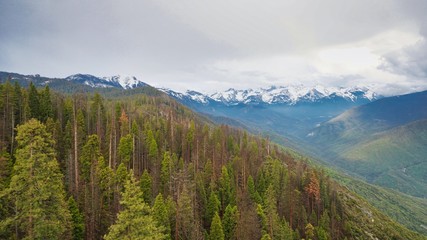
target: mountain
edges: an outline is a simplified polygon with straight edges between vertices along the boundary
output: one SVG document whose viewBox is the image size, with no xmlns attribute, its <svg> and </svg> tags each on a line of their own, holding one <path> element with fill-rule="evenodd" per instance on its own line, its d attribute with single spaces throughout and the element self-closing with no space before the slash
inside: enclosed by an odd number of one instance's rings
<svg viewBox="0 0 427 240">
<path fill-rule="evenodd" d="M 427 197 L 427 111 L 427 91 L 417 93 L 385 98 L 347 111 L 313 129 L 307 138 L 313 145 L 317 145 L 321 149 L 328 149 L 322 152 L 326 159 L 348 170 L 366 178 L 370 182 L 396 189 L 402 192 L 421 197 Z"/>
<path fill-rule="evenodd" d="M 160 89 L 183 104 L 199 112 L 215 117 L 223 117 L 237 120 L 247 126 L 258 130 L 262 132 L 273 132 L 278 134 L 287 138 L 292 142 L 302 142 L 311 129 L 323 122 L 327 121 L 352 107 L 361 105 L 382 97 L 369 89 L 360 87 L 346 88 L 329 88 L 318 86 L 312 88 L 299 85 L 298 86 L 276 87 L 242 90 L 229 89 L 229 90 L 212 94 L 205 94 L 195 91 L 188 91 L 184 93 L 177 92 L 169 89 Z"/>
<path fill-rule="evenodd" d="M 5 82 L 6 80 L 15 81 L 24 86 L 26 86 L 31 82 L 37 86 L 42 86 L 49 85 L 51 88 L 62 91 L 63 90 L 67 91 L 70 88 L 79 88 L 80 90 L 84 90 L 103 89 L 107 88 L 128 89 L 132 89 L 149 85 L 133 76 L 118 75 L 114 76 L 106 77 L 98 77 L 88 74 L 76 74 L 69 76 L 65 78 L 55 78 L 43 77 L 39 75 L 25 75 L 14 73 L 4 72 L 0 72 L 0 82 Z"/>
<path fill-rule="evenodd" d="M 65 188 L 48 189 L 69 196 L 71 221 L 56 221 L 55 225 L 64 224 L 64 232 L 71 237 L 71 230 L 77 229 L 87 239 L 98 239 L 112 231 L 111 224 L 131 225 L 136 222 L 139 229 L 152 233 L 141 219 L 119 218 L 133 209 L 144 209 L 144 215 L 169 238 L 202 239 L 214 223 L 215 216 L 221 219 L 229 239 L 234 237 L 238 239 L 309 239 L 425 239 L 425 237 L 408 230 L 379 211 L 359 196 L 331 179 L 324 170 L 269 141 L 228 126 L 215 124 L 163 94 L 153 95 L 139 94 L 129 95 L 133 90 L 121 91 L 121 96 L 86 93 L 70 95 L 41 89 L 29 91 L 25 88 L 14 87 L 10 84 L 0 84 L 0 99 L 8 101 L 0 101 L 0 130 L 1 147 L 0 152 L 0 213 L 0 239 L 25 238 L 33 228 L 27 222 L 35 218 L 39 226 L 34 231 L 41 238 L 60 238 L 58 233 L 45 230 L 52 224 L 44 220 L 60 211 L 45 203 L 36 207 L 40 215 L 28 213 L 34 218 L 16 217 L 16 210 L 35 209 L 31 201 L 17 202 L 14 197 L 22 193 L 15 183 L 25 176 L 29 184 L 37 184 L 37 179 L 54 178 L 64 182 Z M 33 174 L 28 174 L 30 167 L 37 165 L 38 158 L 49 159 L 60 171 L 45 171 L 39 166 Z M 26 143 L 34 138 L 49 148 L 47 153 L 37 153 L 36 157 L 26 157 L 34 150 Z M 44 192 L 31 190 L 35 198 L 49 199 Z M 40 108 L 38 104 L 30 99 L 39 99 L 46 107 Z M 16 158 L 18 163 L 13 170 L 11 164 Z M 36 119 L 27 122 L 27 114 Z M 68 213 L 67 204 L 60 213 Z M 131 184 L 133 193 L 127 193 Z M 128 201 L 135 207 L 129 208 Z M 138 184 L 130 175 L 138 179 Z"/>
<path fill-rule="evenodd" d="M 363 101 L 371 101 L 380 98 L 380 96 L 366 87 L 362 87 L 342 88 L 318 86 L 312 87 L 306 87 L 302 85 L 293 85 L 291 86 L 272 86 L 268 88 L 251 89 L 243 90 L 238 90 L 231 88 L 225 91 L 211 94 L 202 94 L 202 93 L 190 90 L 184 93 L 180 93 L 169 89 L 160 89 L 173 97 L 183 101 L 193 101 L 198 103 L 207 105 L 215 102 L 230 106 L 242 104 L 249 105 L 272 104 L 280 104 L 295 105 L 299 103 L 306 103 L 334 101 L 338 101 L 342 100 L 354 102 Z"/>
</svg>

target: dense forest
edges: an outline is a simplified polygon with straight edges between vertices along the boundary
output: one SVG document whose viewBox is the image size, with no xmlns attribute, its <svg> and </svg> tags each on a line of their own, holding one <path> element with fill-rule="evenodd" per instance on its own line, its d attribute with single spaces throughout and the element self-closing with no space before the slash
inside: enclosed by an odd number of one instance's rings
<svg viewBox="0 0 427 240">
<path fill-rule="evenodd" d="M 15 83 L 0 84 L 0 239 L 292 239 L 424 239 L 418 235 L 389 220 L 356 195 L 332 181 L 321 169 L 312 167 L 302 158 L 264 139 L 224 125 L 219 126 L 192 112 L 172 99 L 149 87 L 136 91 L 117 94 L 82 93 L 64 94 L 51 91 L 48 86 L 39 90 L 31 83 L 26 89 Z"/>
</svg>

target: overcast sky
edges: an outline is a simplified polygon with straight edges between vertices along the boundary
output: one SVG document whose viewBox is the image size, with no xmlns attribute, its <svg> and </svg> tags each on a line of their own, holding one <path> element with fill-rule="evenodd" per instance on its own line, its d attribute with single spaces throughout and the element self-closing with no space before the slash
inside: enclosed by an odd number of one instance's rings
<svg viewBox="0 0 427 240">
<path fill-rule="evenodd" d="M 150 84 L 180 90 L 191 89 L 208 92 L 230 88 L 251 88 L 293 84 L 336 86 L 369 86 L 383 94 L 403 93 L 427 89 L 427 13 L 427 0 L 321 0 L 271 0 L 267 1 L 245 0 L 179 0 L 120 0 L 0 0 L 0 71 L 16 72 L 26 74 L 39 74 L 50 77 L 64 77 L 77 73 L 86 73 L 98 76 L 107 76 L 119 74 L 133 75 Z"/>
</svg>

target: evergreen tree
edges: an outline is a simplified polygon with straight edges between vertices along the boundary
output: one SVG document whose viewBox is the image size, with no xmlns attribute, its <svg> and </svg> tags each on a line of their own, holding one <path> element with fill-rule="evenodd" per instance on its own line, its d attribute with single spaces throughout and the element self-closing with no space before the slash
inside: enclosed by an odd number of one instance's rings
<svg viewBox="0 0 427 240">
<path fill-rule="evenodd" d="M 143 197 L 145 202 L 149 204 L 151 203 L 152 193 L 152 178 L 150 174 L 149 174 L 147 170 L 144 170 L 140 180 L 140 186 L 143 193 Z"/>
<path fill-rule="evenodd" d="M 261 197 L 257 191 L 255 185 L 253 177 L 250 175 L 248 178 L 248 190 L 250 197 L 254 203 L 260 204 L 262 200 L 261 201 Z"/>
<path fill-rule="evenodd" d="M 192 206 L 193 205 L 190 194 L 186 186 L 184 184 L 182 192 L 179 194 L 179 198 L 177 199 L 176 216 L 175 239 L 193 239 L 195 228 L 194 210 Z"/>
<path fill-rule="evenodd" d="M 231 182 L 231 178 L 228 172 L 227 166 L 223 166 L 221 171 L 221 175 L 219 181 L 219 193 L 222 205 L 222 211 L 229 204 L 233 204 L 234 202 L 234 196 Z"/>
<path fill-rule="evenodd" d="M 232 239 L 236 239 L 236 229 L 238 221 L 239 215 L 238 211 L 236 206 L 227 205 L 226 209 L 224 214 L 222 224 L 223 222 L 223 227 L 225 239 L 229 240 Z"/>
<path fill-rule="evenodd" d="M 206 208 L 205 217 L 205 221 L 208 225 L 206 226 L 209 227 L 213 217 L 214 217 L 215 213 L 219 212 L 220 208 L 220 204 L 221 204 L 215 192 L 211 190 L 210 196 L 209 197 L 208 204 Z"/>
<path fill-rule="evenodd" d="M 118 148 L 119 155 L 121 159 L 121 162 L 125 164 L 126 165 L 128 165 L 131 159 L 131 157 L 133 150 L 133 146 L 132 142 L 133 142 L 131 133 L 126 135 L 120 138 L 120 140 Z"/>
<path fill-rule="evenodd" d="M 164 239 L 171 239 L 171 231 L 169 211 L 168 207 L 165 202 L 161 193 L 159 193 L 156 198 L 153 207 L 153 217 L 159 224 L 159 225 L 163 227 L 166 238 Z"/>
<path fill-rule="evenodd" d="M 215 212 L 214 216 L 213 217 L 210 229 L 209 240 L 224 240 L 224 234 L 220 217 L 219 218 L 218 212 Z"/>
<path fill-rule="evenodd" d="M 30 116 L 32 118 L 36 118 L 40 120 L 41 115 L 40 114 L 40 105 L 39 94 L 35 86 L 31 81 L 30 83 L 28 92 Z"/>
<path fill-rule="evenodd" d="M 67 238 L 70 234 L 70 215 L 65 198 L 64 187 L 62 181 L 63 177 L 59 170 L 59 167 L 55 157 L 55 153 L 52 147 L 54 143 L 50 134 L 47 133 L 46 127 L 37 120 L 32 119 L 25 124 L 21 125 L 17 128 L 17 139 L 18 146 L 14 168 L 15 175 L 11 179 L 10 186 L 8 191 L 15 207 L 15 216 L 12 217 L 13 222 L 18 229 L 15 238 L 38 239 L 56 239 Z"/>
<path fill-rule="evenodd" d="M 161 175 L 160 173 L 161 180 L 161 184 L 164 189 L 164 192 L 168 192 L 170 190 L 168 185 L 167 187 L 166 185 L 171 181 L 170 177 L 171 177 L 172 164 L 172 160 L 169 152 L 165 152 L 161 163 Z"/>
<path fill-rule="evenodd" d="M 79 211 L 77 204 L 73 197 L 69 197 L 68 202 L 69 209 L 71 214 L 72 228 L 72 239 L 75 240 L 79 240 L 84 239 L 84 218 L 83 214 Z"/>
<path fill-rule="evenodd" d="M 118 214 L 116 223 L 110 226 L 108 234 L 103 237 L 107 240 L 126 239 L 136 240 L 141 239 L 149 239 L 156 240 L 165 239 L 166 237 L 163 233 L 162 229 L 155 220 L 151 214 L 151 208 L 143 201 L 143 194 L 132 172 L 131 174 L 130 179 L 127 180 L 125 184 L 120 203 L 123 209 Z"/>
<path fill-rule="evenodd" d="M 314 235 L 314 226 L 313 228 L 312 224 L 308 223 L 305 228 L 305 235 L 307 239 L 308 240 L 309 240 L 313 239 Z"/>
<path fill-rule="evenodd" d="M 50 90 L 48 85 L 47 84 L 43 91 L 42 90 L 39 96 L 39 100 L 40 104 L 39 109 L 40 115 L 38 116 L 41 121 L 45 122 L 48 118 L 52 118 L 53 116 L 52 102 L 51 97 Z"/>
</svg>

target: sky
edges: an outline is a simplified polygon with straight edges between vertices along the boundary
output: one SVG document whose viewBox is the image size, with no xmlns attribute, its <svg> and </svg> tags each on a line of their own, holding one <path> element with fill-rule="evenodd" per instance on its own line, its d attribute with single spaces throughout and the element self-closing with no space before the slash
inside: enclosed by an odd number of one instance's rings
<svg viewBox="0 0 427 240">
<path fill-rule="evenodd" d="M 132 75 L 156 87 L 165 87 L 180 91 L 188 89 L 209 93 L 230 88 L 245 89 L 271 86 L 302 85 L 312 86 L 319 85 L 340 87 L 367 86 L 381 94 L 390 95 L 419 91 L 427 89 L 427 13 L 427 0 L 321 0 L 272 0 L 266 1 L 244 0 L 183 0 L 179 1 L 155 0 L 0 0 L 0 71 L 34 74 L 50 77 L 65 77 L 78 73 L 85 73 L 97 76 Z"/>
</svg>

